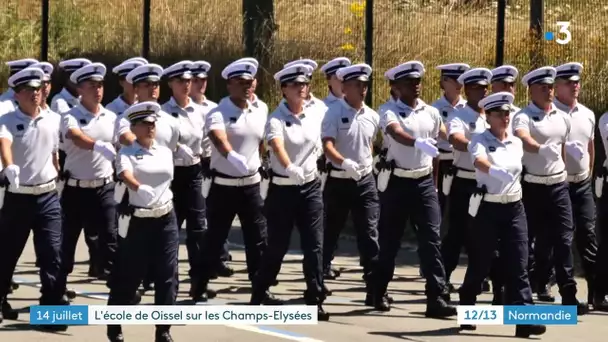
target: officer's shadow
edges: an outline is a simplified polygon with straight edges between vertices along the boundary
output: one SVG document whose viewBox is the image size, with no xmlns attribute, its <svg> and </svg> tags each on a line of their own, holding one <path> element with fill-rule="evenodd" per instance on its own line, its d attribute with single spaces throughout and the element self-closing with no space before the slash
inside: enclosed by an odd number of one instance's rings
<svg viewBox="0 0 608 342">
<path fill-rule="evenodd" d="M 17 323 L 8 324 L 5 322 L 0 328 L 0 332 L 7 331 L 34 331 L 51 334 L 55 335 L 66 336 L 72 336 L 71 334 L 64 332 L 58 332 L 44 329 L 39 326 L 33 325 L 28 324 L 30 323 L 25 322 L 17 321 Z"/>
<path fill-rule="evenodd" d="M 458 327 L 451 327 L 447 328 L 420 331 L 404 332 L 368 332 L 368 334 L 373 335 L 391 337 L 397 339 L 401 339 L 411 341 L 425 341 L 420 339 L 416 339 L 416 337 L 435 337 L 458 336 L 462 336 L 468 338 L 481 338 L 485 339 L 489 338 L 522 339 L 514 336 L 492 334 L 470 333 L 461 333 Z M 531 339 L 540 339 L 532 337 Z"/>
</svg>

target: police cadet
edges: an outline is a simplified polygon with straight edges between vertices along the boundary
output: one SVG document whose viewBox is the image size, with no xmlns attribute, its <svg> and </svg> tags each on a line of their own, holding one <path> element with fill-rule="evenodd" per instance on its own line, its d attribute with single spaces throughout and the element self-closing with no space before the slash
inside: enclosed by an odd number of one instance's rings
<svg viewBox="0 0 608 342">
<path fill-rule="evenodd" d="M 336 72 L 340 69 L 352 65 L 351 61 L 345 57 L 338 57 L 328 62 L 319 69 L 325 74 L 328 85 L 329 92 L 326 98 L 323 99 L 324 105 L 328 107 L 334 103 L 338 102 L 343 98 L 342 87 L 342 81 L 337 76 Z M 337 279 L 340 275 L 340 270 L 336 268 L 331 267 L 331 261 L 333 261 L 335 250 L 338 250 L 338 241 L 336 240 L 334 245 L 334 249 L 331 253 L 330 259 L 328 262 L 324 262 L 324 279 Z M 321 157 L 320 161 L 324 168 L 326 168 L 327 162 L 324 153 Z M 327 170 L 322 169 L 318 171 L 327 173 Z M 324 249 L 324 254 L 331 252 L 325 249 Z M 323 211 L 326 216 L 328 211 Z"/>
<path fill-rule="evenodd" d="M 238 215 L 243 235 L 248 275 L 251 281 L 257 271 L 262 253 L 266 244 L 266 221 L 262 212 L 263 202 L 260 192 L 260 184 L 262 177 L 259 172 L 261 165 L 260 146 L 263 142 L 264 129 L 267 115 L 263 108 L 254 106 L 250 101 L 252 94 L 252 83 L 257 72 L 256 64 L 246 61 L 230 63 L 222 72 L 222 77 L 227 80 L 228 95 L 207 116 L 205 128 L 212 143 L 211 162 L 210 166 L 213 179 L 206 201 L 208 229 L 202 254 L 203 271 L 200 279 L 192 280 L 193 288 L 192 297 L 194 301 L 206 301 L 205 294 L 212 270 L 219 262 L 221 253 L 236 215 Z"/>
<path fill-rule="evenodd" d="M 9 88 L 8 90 L 0 95 L 0 115 L 15 111 L 18 106 L 16 102 L 15 94 L 13 89 Z M 38 63 L 35 59 L 28 58 L 12 61 L 6 62 L 6 64 L 9 68 L 9 77 L 13 75 L 17 72 Z"/>
<path fill-rule="evenodd" d="M 76 58 L 59 62 L 59 67 L 62 72 L 62 76 L 64 77 L 64 88 L 51 99 L 51 107 L 54 112 L 61 114 L 68 112 L 72 108 L 79 104 L 79 100 L 77 90 L 77 86 L 70 81 L 70 74 L 84 66 L 92 63 L 90 60 L 82 58 Z"/>
<path fill-rule="evenodd" d="M 440 86 L 443 93 L 441 97 L 430 105 L 436 108 L 440 112 L 444 125 L 446 124 L 449 116 L 455 110 L 464 108 L 466 104 L 466 100 L 461 95 L 462 85 L 458 81 L 458 77 L 471 68 L 468 64 L 460 63 L 438 65 L 436 68 L 441 71 Z M 446 195 L 443 191 L 443 179 L 450 176 L 450 170 L 452 166 L 454 156 L 452 147 L 448 141 L 439 138 L 437 146 L 440 153 L 435 165 L 437 181 L 437 186 L 442 217 L 445 211 L 446 203 Z"/>
<path fill-rule="evenodd" d="M 354 223 L 366 284 L 366 305 L 372 305 L 373 298 L 371 273 L 373 269 L 373 263 L 377 262 L 379 250 L 378 239 L 378 225 L 380 206 L 376 185 L 372 172 L 373 168 L 372 146 L 378 132 L 379 118 L 378 114 L 364 103 L 372 68 L 366 64 L 357 64 L 337 69 L 337 76 L 342 82 L 343 99 L 333 102 L 328 108 L 323 121 L 321 137 L 326 158 L 331 163 L 323 195 L 325 204 L 323 260 L 324 269 L 329 270 L 337 242 L 350 212 Z"/>
<path fill-rule="evenodd" d="M 178 227 L 182 227 L 185 220 L 187 234 L 186 243 L 188 255 L 189 273 L 191 279 L 199 278 L 193 274 L 198 271 L 197 263 L 200 259 L 200 251 L 203 241 L 203 235 L 206 229 L 205 210 L 205 199 L 202 192 L 203 168 L 200 158 L 203 152 L 204 120 L 203 108 L 191 100 L 189 96 L 193 76 L 191 71 L 193 64 L 189 61 L 180 61 L 170 66 L 164 70 L 163 75 L 166 79 L 172 94 L 171 99 L 162 105 L 162 109 L 177 119 L 179 126 L 179 143 L 190 151 L 192 158 L 174 157 L 174 178 L 171 185 L 171 189 L 174 194 L 173 199 Z"/>
<path fill-rule="evenodd" d="M 445 273 L 440 251 L 440 229 L 441 219 L 438 198 L 432 174 L 432 161 L 439 153 L 436 145 L 436 138 L 441 135 L 445 138 L 445 129 L 438 111 L 425 103 L 419 98 L 424 70 L 423 64 L 417 61 L 409 61 L 391 69 L 385 74 L 391 83 L 395 85 L 400 97 L 391 108 L 385 111 L 380 119 L 380 126 L 389 140 L 387 158 L 390 164 L 390 171 L 388 175 L 382 172 L 378 178 L 378 190 L 385 192 L 381 198 L 380 227 L 380 251 L 374 297 L 374 308 L 383 311 L 390 310 L 389 300 L 386 295 L 387 288 L 394 275 L 395 261 L 406 224 L 410 221 L 411 225 L 417 227 L 417 236 L 423 273 L 426 278 L 426 316 L 436 318 L 456 315 L 456 309 L 445 302 L 449 294 L 445 279 Z"/>
<path fill-rule="evenodd" d="M 567 63 L 556 67 L 555 97 L 554 102 L 555 106 L 570 116 L 570 133 L 567 141 L 582 146 L 583 154 L 581 158 L 575 158 L 569 154 L 565 156 L 565 164 L 568 175 L 567 179 L 572 207 L 573 221 L 575 229 L 575 238 L 578 251 L 581 256 L 583 269 L 588 288 L 588 302 L 593 304 L 594 274 L 598 246 L 595 230 L 596 215 L 595 200 L 593 196 L 591 177 L 594 168 L 595 150 L 595 115 L 590 109 L 578 102 L 578 97 L 580 89 L 580 77 L 583 67 L 581 63 Z"/>
<path fill-rule="evenodd" d="M 192 83 L 190 90 L 190 96 L 192 100 L 195 103 L 201 106 L 204 120 L 205 120 L 208 114 L 213 108 L 217 107 L 218 104 L 208 99 L 205 95 L 208 82 L 208 74 L 211 67 L 210 63 L 203 61 L 194 61 L 191 70 L 193 76 Z M 226 263 L 232 260 L 228 247 L 228 242 L 226 241 L 223 248 L 221 258 L 220 256 L 221 262 L 218 266 L 217 272 L 219 276 L 230 277 L 234 274 L 234 270 Z M 203 138 L 203 149 L 201 158 L 201 162 L 203 169 L 203 174 L 206 178 L 210 177 L 210 169 L 211 143 L 206 133 Z"/>
<path fill-rule="evenodd" d="M 472 204 L 469 212 L 474 218 L 471 233 L 471 243 L 468 250 L 469 258 L 464 281 L 460 289 L 460 305 L 475 305 L 477 296 L 483 281 L 490 269 L 495 251 L 498 248 L 503 267 L 503 278 L 509 291 L 505 305 L 533 305 L 532 293 L 527 274 L 528 235 L 525 210 L 522 201 L 522 191 L 519 179 L 522 171 L 523 146 L 521 140 L 517 138 L 508 130 L 512 104 L 514 97 L 510 92 L 497 92 L 479 101 L 479 106 L 484 108 L 489 128 L 484 132 L 471 138 L 470 149 L 479 189 L 471 200 Z M 543 335 L 547 328 L 542 325 L 516 325 L 516 336 L 526 338 L 532 335 Z M 461 330 L 476 330 L 476 325 L 461 325 Z"/>
<path fill-rule="evenodd" d="M 18 260 L 28 239 L 30 231 L 34 231 L 34 245 L 40 260 L 41 305 L 64 305 L 63 292 L 58 283 L 61 270 L 61 227 L 62 213 L 55 181 L 58 175 L 56 167 L 60 119 L 58 115 L 40 109 L 40 89 L 44 71 L 38 68 L 26 68 L 9 77 L 9 85 L 14 91 L 18 106 L 17 110 L 0 117 L 0 157 L 5 167 L 3 171 L 8 182 L 0 215 L 0 289 L 0 298 L 5 299 Z M 2 313 L 9 318 L 16 318 L 16 313 L 4 303 Z M 64 324 L 45 327 L 52 330 L 64 331 L 68 328 Z"/>
<path fill-rule="evenodd" d="M 516 82 L 519 73 L 517 69 L 513 66 L 509 65 L 503 65 L 492 70 L 491 87 L 491 93 L 505 92 L 509 92 L 515 96 Z M 511 117 L 521 109 L 513 104 L 510 104 L 511 112 Z M 512 126 L 513 120 L 510 120 L 508 130 L 512 133 Z"/>
<path fill-rule="evenodd" d="M 486 96 L 491 77 L 491 71 L 485 68 L 473 68 L 458 77 L 458 82 L 463 85 L 467 103 L 465 107 L 457 110 L 450 114 L 447 121 L 447 126 L 449 141 L 452 145 L 454 150 L 454 159 L 450 184 L 443 184 L 444 192 L 448 194 L 449 207 L 447 215 L 448 223 L 448 230 L 442 242 L 442 254 L 445 264 L 445 268 L 448 284 L 452 273 L 458 265 L 461 249 L 468 250 L 469 244 L 468 238 L 469 234 L 470 218 L 468 212 L 469 200 L 476 187 L 475 172 L 468 149 L 468 145 L 473 135 L 482 133 L 487 127 L 483 109 L 479 107 L 479 101 Z M 450 291 L 454 290 L 453 286 L 449 283 Z"/>
<path fill-rule="evenodd" d="M 121 148 L 117 157 L 117 172 L 119 176 L 128 187 L 130 205 L 133 210 L 124 242 L 121 246 L 112 276 L 108 305 L 130 305 L 133 294 L 146 274 L 146 266 L 150 264 L 153 268 L 155 287 L 154 305 L 175 305 L 178 283 L 177 275 L 178 265 L 179 235 L 175 212 L 173 208 L 171 185 L 174 173 L 172 151 L 155 140 L 156 126 L 159 121 L 158 114 L 161 107 L 155 102 L 141 102 L 128 108 L 124 113 L 131 123 L 131 130 L 136 138 L 131 145 Z M 170 325 L 156 325 L 156 342 L 173 342 L 169 333 Z M 107 329 L 107 335 L 110 341 L 124 341 L 121 325 L 110 325 Z"/>
<path fill-rule="evenodd" d="M 299 59 L 290 62 L 284 65 L 284 69 L 294 65 L 299 64 L 303 64 L 311 66 L 312 70 L 308 76 L 311 81 L 313 74 L 318 67 L 318 63 L 311 59 Z M 306 101 L 306 105 L 320 105 L 325 108 L 325 103 L 321 100 L 314 96 L 312 91 L 310 83 L 305 90 L 307 92 Z"/>
<path fill-rule="evenodd" d="M 606 295 L 608 295 L 608 195 L 603 194 L 606 185 L 608 170 L 605 161 L 601 168 L 597 170 L 595 182 L 595 192 L 598 199 L 599 226 L 598 233 L 600 238 L 595 267 L 595 284 L 593 306 L 595 310 L 608 312 L 608 301 Z M 604 160 L 608 161 L 608 111 L 598 119 L 598 127 L 606 156 Z"/>
<path fill-rule="evenodd" d="M 71 76 L 71 82 L 77 85 L 77 89 L 81 103 L 64 114 L 61 127 L 61 133 L 65 137 L 64 146 L 66 157 L 63 176 L 65 183 L 61 198 L 61 202 L 64 216 L 62 250 L 63 261 L 62 286 L 66 285 L 68 275 L 72 273 L 76 248 L 82 229 L 90 235 L 98 236 L 98 244 L 94 245 L 95 274 L 98 279 L 108 280 L 117 246 L 117 223 L 116 206 L 114 200 L 114 171 L 113 164 L 116 155 L 114 137 L 115 113 L 109 111 L 101 105 L 104 89 L 103 83 L 107 68 L 102 63 L 92 63 L 75 71 Z"/>
<path fill-rule="evenodd" d="M 254 78 L 252 82 L 251 94 L 249 100 L 254 108 L 257 108 L 263 111 L 268 117 L 269 109 L 267 104 L 258 97 L 255 92 L 257 88 L 257 78 Z M 226 68 L 233 65 L 238 64 L 245 62 L 251 63 L 256 67 L 256 71 L 259 66 L 259 62 L 255 58 L 249 57 L 245 57 L 237 60 L 231 63 Z"/>
<path fill-rule="evenodd" d="M 571 203 L 568 191 L 567 175 L 562 157 L 562 150 L 576 159 L 581 159 L 585 151 L 576 141 L 568 141 L 571 130 L 571 119 L 553 104 L 556 70 L 552 67 L 541 67 L 526 74 L 522 79 L 522 83 L 528 87 L 531 103 L 515 115 L 513 125 L 514 134 L 522 140 L 524 149 L 522 189 L 525 194 L 524 202 L 529 230 L 530 239 L 534 239 L 534 247 L 533 251 L 536 264 L 537 294 L 551 294 L 548 286 L 550 269 L 552 260 L 556 270 L 556 277 L 562 299 L 562 305 L 577 305 L 578 315 L 588 313 L 588 303 L 579 303 L 576 297 L 577 286 L 573 273 L 573 256 L 571 248 L 574 231 Z M 553 260 L 549 255 L 553 248 Z"/>
<path fill-rule="evenodd" d="M 119 116 L 129 107 L 137 101 L 133 85 L 126 81 L 127 74 L 137 67 L 149 63 L 144 59 L 139 57 L 135 57 L 127 60 L 112 69 L 112 72 L 118 76 L 119 84 L 122 90 L 121 95 L 117 96 L 113 101 L 106 105 L 106 109 L 114 113 Z"/>
<path fill-rule="evenodd" d="M 41 109 L 47 111 L 51 111 L 50 106 L 47 101 L 51 91 L 51 76 L 54 69 L 53 65 L 47 62 L 39 62 L 30 66 L 32 67 L 39 68 L 44 71 L 44 75 L 41 84 L 41 101 L 40 105 Z"/>
<path fill-rule="evenodd" d="M 324 109 L 318 106 L 307 106 L 307 89 L 313 68 L 306 63 L 292 64 L 275 74 L 274 78 L 280 82 L 284 100 L 270 116 L 267 123 L 265 135 L 271 150 L 270 156 L 271 182 L 265 202 L 265 211 L 268 222 L 268 245 L 253 284 L 250 305 L 275 305 L 280 303 L 269 294 L 268 289 L 279 273 L 283 259 L 289 247 L 293 227 L 296 226 L 301 237 L 303 256 L 303 268 L 306 284 L 304 297 L 306 305 L 316 305 L 318 309 L 318 320 L 327 321 L 330 315 L 323 310 L 322 304 L 325 299 L 322 270 L 323 248 L 323 202 L 321 184 L 317 167 L 317 160 L 320 153 L 319 146 Z"/>
</svg>

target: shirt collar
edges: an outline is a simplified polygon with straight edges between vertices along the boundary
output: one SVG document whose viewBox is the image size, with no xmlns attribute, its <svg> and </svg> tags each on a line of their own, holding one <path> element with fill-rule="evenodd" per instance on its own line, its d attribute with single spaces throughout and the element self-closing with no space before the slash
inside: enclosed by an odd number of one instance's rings
<svg viewBox="0 0 608 342">
<path fill-rule="evenodd" d="M 279 109 L 282 114 L 286 117 L 294 117 L 299 119 L 303 119 L 305 115 L 306 107 L 306 103 L 303 107 L 303 109 L 301 113 L 293 113 L 289 108 L 286 100 L 282 99 L 279 105 Z"/>
<path fill-rule="evenodd" d="M 337 100 L 341 99 L 341 98 L 334 95 L 334 94 L 330 89 L 329 93 L 326 98 L 326 101 L 331 102 L 337 101 Z"/>
<path fill-rule="evenodd" d="M 541 109 L 537 106 L 533 103 L 535 102 L 530 101 L 529 106 L 530 110 L 537 114 L 541 114 L 545 115 L 547 114 L 552 115 L 550 114 L 555 114 L 556 112 L 557 107 L 552 102 L 550 111 L 548 113 Z"/>
<path fill-rule="evenodd" d="M 398 108 L 413 111 L 418 111 L 423 109 L 426 105 L 426 104 L 423 100 L 419 99 L 416 99 L 416 104 L 414 108 L 413 108 L 408 105 L 407 105 L 400 100 L 400 99 L 395 102 Z"/>
<path fill-rule="evenodd" d="M 157 142 L 154 139 L 149 149 L 146 148 L 141 145 L 136 141 L 134 141 L 132 146 L 136 148 L 138 150 L 148 151 L 152 150 L 156 150 L 158 146 Z"/>
<path fill-rule="evenodd" d="M 92 113 L 88 110 L 80 103 L 75 107 L 79 110 L 79 111 L 87 116 L 91 117 L 100 116 L 105 114 L 105 108 L 100 103 L 100 108 L 98 113 Z"/>
<path fill-rule="evenodd" d="M 193 109 L 194 107 L 193 105 L 194 101 L 188 97 L 189 100 L 187 105 L 183 108 L 178 105 L 174 97 L 172 96 L 169 101 L 170 106 L 177 108 L 188 110 L 189 109 Z"/>
<path fill-rule="evenodd" d="M 442 98 L 446 103 L 454 108 L 458 109 L 463 108 L 465 107 L 467 102 L 463 97 L 459 95 L 459 98 L 456 104 L 457 105 L 452 106 L 451 102 L 444 96 L 446 95 L 442 95 Z"/>
<path fill-rule="evenodd" d="M 63 88 L 60 93 L 63 98 L 72 103 L 79 101 L 79 98 L 74 97 L 67 89 L 68 88 Z"/>
<path fill-rule="evenodd" d="M 247 100 L 247 107 L 244 109 L 242 109 L 236 106 L 228 96 L 226 97 L 225 97 L 220 101 L 220 105 L 221 104 L 228 106 L 233 110 L 239 112 L 239 113 L 242 112 L 251 111 L 251 106 L 253 106 L 253 104 L 251 101 Z"/>
<path fill-rule="evenodd" d="M 578 101 L 575 100 L 575 103 L 573 108 L 571 108 L 567 105 L 558 100 L 556 96 L 554 99 L 554 103 L 553 104 L 559 109 L 569 114 L 576 112 L 580 110 Z"/>
<path fill-rule="evenodd" d="M 34 120 L 37 121 L 42 119 L 46 116 L 47 112 L 47 111 L 39 107 L 40 112 L 38 116 L 36 118 L 32 118 L 32 117 L 23 113 L 19 107 L 17 107 L 17 109 L 15 112 L 17 117 L 21 120 L 30 121 Z"/>
<path fill-rule="evenodd" d="M 349 105 L 345 100 L 343 97 L 340 101 L 344 108 L 351 112 L 355 114 L 361 114 L 365 113 L 366 107 L 367 107 L 364 102 L 363 105 L 360 110 L 357 110 Z"/>
</svg>

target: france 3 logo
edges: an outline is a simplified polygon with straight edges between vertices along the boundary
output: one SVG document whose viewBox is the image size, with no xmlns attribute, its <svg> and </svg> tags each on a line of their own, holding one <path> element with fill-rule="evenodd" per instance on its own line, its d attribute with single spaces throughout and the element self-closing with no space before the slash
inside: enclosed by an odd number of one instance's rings
<svg viewBox="0 0 608 342">
<path fill-rule="evenodd" d="M 564 45 L 568 44 L 572 39 L 572 34 L 570 30 L 570 22 L 566 21 L 559 21 L 555 23 L 558 28 L 558 31 L 554 33 L 555 32 L 545 32 L 544 37 L 546 41 L 552 41 L 554 40 L 557 44 Z"/>
</svg>

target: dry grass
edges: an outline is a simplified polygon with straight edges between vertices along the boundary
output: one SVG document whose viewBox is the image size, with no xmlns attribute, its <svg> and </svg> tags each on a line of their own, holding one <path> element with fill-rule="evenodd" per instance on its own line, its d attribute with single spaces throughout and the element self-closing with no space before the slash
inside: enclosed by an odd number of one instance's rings
<svg viewBox="0 0 608 342">
<path fill-rule="evenodd" d="M 382 76 L 385 70 L 404 61 L 417 59 L 426 64 L 423 98 L 430 102 L 439 95 L 438 74 L 434 66 L 444 63 L 461 61 L 476 66 L 493 67 L 495 54 L 496 9 L 486 1 L 477 1 L 474 7 L 467 7 L 450 0 L 376 0 L 374 11 L 374 106 L 378 105 L 387 97 L 388 91 Z M 151 60 L 163 65 L 182 59 L 206 59 L 212 63 L 214 76 L 210 86 L 210 97 L 217 99 L 224 93 L 219 73 L 223 66 L 242 55 L 242 0 L 153 0 L 151 27 Z M 275 0 L 276 23 L 278 27 L 270 53 L 271 62 L 263 67 L 259 91 L 272 108 L 278 98 L 272 75 L 287 61 L 301 57 L 313 58 L 321 63 L 339 55 L 345 55 L 358 62 L 364 60 L 364 20 L 362 3 L 352 0 Z M 141 53 L 141 6 L 138 1 L 52 0 L 51 4 L 49 57 L 52 62 L 65 58 L 84 55 L 105 63 L 111 67 L 125 58 Z M 574 60 L 581 61 L 585 65 L 583 101 L 599 113 L 608 110 L 605 84 L 608 54 L 605 49 L 608 35 L 608 6 L 601 0 L 546 0 L 546 30 L 554 30 L 556 20 L 570 20 L 573 37 L 572 42 L 565 47 L 550 41 L 542 44 L 547 64 L 556 64 Z M 39 0 L 4 0 L 0 6 L 0 55 L 2 61 L 29 56 L 38 56 L 40 43 Z M 506 26 L 505 62 L 517 66 L 522 73 L 530 70 L 529 52 L 532 46 L 528 35 L 529 17 L 528 0 L 509 1 Z M 324 82 L 320 74 L 313 83 L 318 97 L 326 94 Z M 6 84 L 6 69 L 3 64 L 0 73 L 0 86 Z M 107 100 L 115 95 L 117 89 L 107 89 Z M 519 103 L 526 100 L 522 90 L 518 96 Z"/>
</svg>

